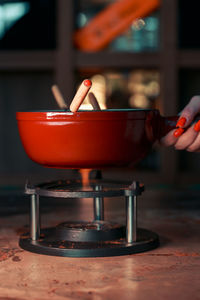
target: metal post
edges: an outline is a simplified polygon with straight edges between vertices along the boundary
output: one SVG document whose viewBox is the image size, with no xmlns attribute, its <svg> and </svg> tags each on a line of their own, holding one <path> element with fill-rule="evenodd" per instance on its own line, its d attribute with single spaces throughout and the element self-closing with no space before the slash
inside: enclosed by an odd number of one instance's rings
<svg viewBox="0 0 200 300">
<path fill-rule="evenodd" d="M 104 220 L 104 201 L 103 197 L 95 197 L 94 200 L 94 220 L 96 221 L 100 221 Z M 97 185 L 96 187 L 95 185 L 95 189 L 96 191 L 100 191 L 102 190 L 102 186 Z"/>
<path fill-rule="evenodd" d="M 131 243 L 136 242 L 137 238 L 137 196 L 127 196 L 126 199 L 126 239 L 127 243 Z"/>
<path fill-rule="evenodd" d="M 39 196 L 34 194 L 32 195 L 31 196 L 30 214 L 30 236 L 33 241 L 35 241 L 39 239 L 40 237 L 40 220 L 39 203 Z"/>
</svg>

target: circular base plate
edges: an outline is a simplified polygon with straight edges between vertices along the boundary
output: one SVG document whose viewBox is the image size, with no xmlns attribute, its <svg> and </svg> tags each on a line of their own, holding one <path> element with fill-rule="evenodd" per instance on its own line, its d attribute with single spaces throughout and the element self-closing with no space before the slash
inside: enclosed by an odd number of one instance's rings
<svg viewBox="0 0 200 300">
<path fill-rule="evenodd" d="M 159 240 L 158 235 L 148 230 L 139 228 L 137 230 L 137 241 L 130 244 L 126 242 L 125 238 L 110 241 L 106 241 L 84 242 L 60 240 L 56 241 L 53 233 L 55 229 L 53 228 L 43 229 L 42 231 L 40 240 L 34 241 L 30 239 L 28 234 L 22 235 L 19 242 L 20 247 L 31 252 L 42 254 L 55 256 L 72 257 L 96 257 L 115 256 L 124 255 L 142 252 L 150 250 L 156 248 L 159 244 Z"/>
</svg>

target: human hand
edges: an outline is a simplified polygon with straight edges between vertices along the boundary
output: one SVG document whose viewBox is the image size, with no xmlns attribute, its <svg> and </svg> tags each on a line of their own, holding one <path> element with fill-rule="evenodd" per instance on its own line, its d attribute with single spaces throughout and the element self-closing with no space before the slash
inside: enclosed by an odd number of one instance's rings
<svg viewBox="0 0 200 300">
<path fill-rule="evenodd" d="M 190 152 L 200 152 L 200 120 L 198 120 L 194 123 L 191 123 L 200 111 L 200 96 L 194 96 L 182 111 L 178 120 L 177 125 L 177 129 L 175 129 L 171 131 L 164 137 L 160 140 L 161 145 L 166 146 L 174 146 L 176 150 L 186 150 Z"/>
</svg>

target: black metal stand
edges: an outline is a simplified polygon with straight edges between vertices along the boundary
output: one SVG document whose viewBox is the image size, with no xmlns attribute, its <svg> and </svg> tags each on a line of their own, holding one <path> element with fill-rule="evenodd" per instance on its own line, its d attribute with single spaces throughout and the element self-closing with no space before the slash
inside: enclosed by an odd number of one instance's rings
<svg viewBox="0 0 200 300">
<path fill-rule="evenodd" d="M 29 251 L 41 254 L 75 257 L 87 257 L 110 256 L 123 255 L 141 252 L 156 248 L 159 244 L 159 237 L 154 233 L 145 229 L 137 228 L 137 196 L 143 192 L 144 186 L 135 181 L 130 185 L 122 185 L 105 182 L 98 180 L 90 181 L 90 186 L 83 188 L 79 181 L 59 181 L 42 184 L 35 186 L 25 186 L 25 193 L 31 195 L 30 232 L 21 236 L 19 243 L 22 248 Z M 39 196 L 52 197 L 73 198 L 93 198 L 94 218 L 93 222 L 69 222 L 61 223 L 57 227 L 40 230 Z M 115 223 L 104 221 L 104 197 L 120 197 L 125 197 L 126 201 L 126 226 Z"/>
</svg>

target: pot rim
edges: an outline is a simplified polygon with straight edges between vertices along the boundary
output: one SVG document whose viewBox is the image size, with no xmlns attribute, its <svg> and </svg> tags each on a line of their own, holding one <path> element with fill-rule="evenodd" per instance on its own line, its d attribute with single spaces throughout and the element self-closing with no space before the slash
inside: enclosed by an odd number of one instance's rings
<svg viewBox="0 0 200 300">
<path fill-rule="evenodd" d="M 47 120 L 45 121 L 54 120 L 64 120 L 68 121 L 73 120 L 80 120 L 78 121 L 87 120 L 108 120 L 113 121 L 111 120 L 132 119 L 146 119 L 147 115 L 151 112 L 157 113 L 159 111 L 155 109 L 105 109 L 100 111 L 94 110 L 80 110 L 74 113 L 69 110 L 41 110 L 25 111 L 21 111 L 16 113 L 16 117 L 18 121 L 27 120 Z"/>
</svg>

